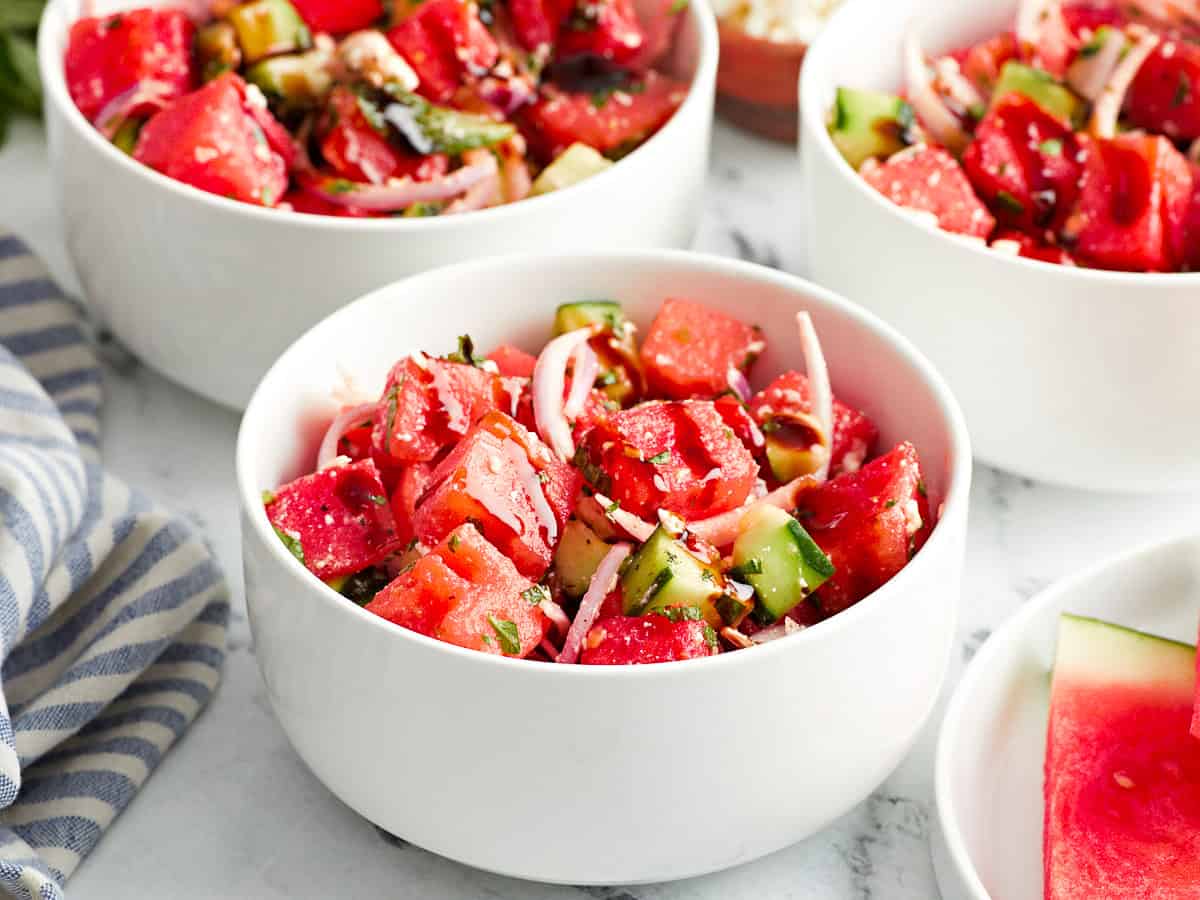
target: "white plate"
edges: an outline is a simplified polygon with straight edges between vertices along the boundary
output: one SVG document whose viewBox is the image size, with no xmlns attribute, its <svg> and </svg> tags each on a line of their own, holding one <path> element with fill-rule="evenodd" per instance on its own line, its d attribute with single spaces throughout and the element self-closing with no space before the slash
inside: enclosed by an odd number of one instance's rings
<svg viewBox="0 0 1200 900">
<path fill-rule="evenodd" d="M 937 747 L 935 781 L 938 828 L 933 839 L 934 866 L 944 900 L 1033 900 L 1042 896 L 1042 773 L 1051 670 L 1060 612 L 1084 614 L 1190 643 L 1195 642 L 1200 600 L 1200 534 L 1140 549 L 1060 582 L 1040 594 L 990 638 L 968 668 L 949 705 Z"/>
</svg>

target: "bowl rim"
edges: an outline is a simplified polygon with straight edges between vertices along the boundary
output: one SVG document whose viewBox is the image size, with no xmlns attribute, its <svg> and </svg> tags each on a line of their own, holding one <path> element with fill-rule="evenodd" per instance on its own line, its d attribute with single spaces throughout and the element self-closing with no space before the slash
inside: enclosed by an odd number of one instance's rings
<svg viewBox="0 0 1200 900">
<path fill-rule="evenodd" d="M 837 47 L 849 41 L 873 40 L 881 51 L 891 48 L 898 59 L 900 54 L 899 35 L 875 31 L 874 38 L 854 29 L 853 24 L 876 5 L 874 0 L 847 0 L 829 20 L 805 57 L 798 81 L 801 156 L 807 140 L 807 152 L 818 152 L 835 172 L 840 183 L 864 197 L 886 216 L 909 227 L 932 235 L 944 244 L 946 253 L 961 251 L 1006 265 L 1017 266 L 1044 277 L 1056 277 L 1066 281 L 1105 282 L 1145 288 L 1150 285 L 1197 287 L 1200 283 L 1200 272 L 1134 272 L 1062 265 L 996 251 L 981 240 L 953 233 L 919 221 L 869 186 L 836 149 L 826 127 L 829 110 L 817 81 L 824 79 L 827 58 L 836 57 Z M 929 19 L 914 12 L 910 19 Z M 913 0 L 907 0 L 909 7 L 914 5 Z"/>
<path fill-rule="evenodd" d="M 54 106 L 84 143 L 98 156 L 157 187 L 220 212 L 295 227 L 349 232 L 394 231 L 403 232 L 452 229 L 466 224 L 520 225 L 513 219 L 532 204 L 535 212 L 549 207 L 551 203 L 566 204 L 560 212 L 566 214 L 572 202 L 583 189 L 595 194 L 608 186 L 623 162 L 643 160 L 644 150 L 666 135 L 685 141 L 683 119 L 711 100 L 703 86 L 715 83 L 719 51 L 715 17 L 705 2 L 688 2 L 688 15 L 697 31 L 698 59 L 684 101 L 659 130 L 610 168 L 566 189 L 460 215 L 416 218 L 351 218 L 268 208 L 220 196 L 169 177 L 130 157 L 104 138 L 84 117 L 67 92 L 62 54 L 54 48 L 65 41 L 74 19 L 69 19 L 65 6 L 71 0 L 49 0 L 42 16 L 37 39 L 37 55 L 46 106 Z M 144 5 L 160 6 L 171 5 L 166 0 L 144 0 Z"/>
<path fill-rule="evenodd" d="M 972 474 L 972 455 L 964 415 L 947 384 L 931 363 L 911 342 L 870 312 L 817 285 L 793 275 L 739 260 L 682 250 L 635 250 L 545 254 L 527 253 L 498 256 L 435 269 L 383 286 L 357 299 L 318 322 L 284 351 L 260 380 L 241 420 L 236 447 L 236 472 L 243 525 L 242 544 L 245 552 L 247 522 L 280 570 L 304 580 L 320 603 L 337 605 L 341 615 L 357 616 L 368 627 L 384 629 L 400 642 L 414 641 L 438 652 L 456 654 L 467 664 L 560 672 L 562 678 L 649 678 L 716 667 L 747 664 L 743 658 L 760 659 L 813 641 L 826 639 L 852 628 L 882 604 L 897 601 L 923 566 L 932 565 L 953 549 L 951 543 L 961 536 L 951 532 L 951 523 L 965 522 Z M 669 664 L 612 666 L 560 666 L 532 660 L 509 658 L 460 647 L 414 632 L 366 611 L 315 578 L 286 549 L 274 535 L 261 503 L 262 488 L 251 475 L 256 460 L 250 455 L 267 420 L 272 383 L 294 355 L 307 355 L 307 344 L 319 346 L 321 333 L 342 317 L 354 316 L 358 309 L 403 289 L 400 285 L 489 271 L 502 276 L 513 268 L 569 263 L 607 264 L 642 263 L 677 266 L 741 278 L 749 284 L 764 283 L 798 294 L 813 295 L 840 315 L 893 347 L 929 390 L 936 412 L 948 433 L 950 466 L 939 519 L 925 545 L 894 578 L 857 604 L 817 626 L 755 648 L 753 653 L 731 652 Z M 954 525 L 953 532 L 963 531 L 965 525 Z"/>
<path fill-rule="evenodd" d="M 1141 559 L 1168 552 L 1177 547 L 1200 547 L 1200 532 L 1185 531 L 1167 538 L 1148 541 L 1112 557 L 1102 559 L 1055 581 L 1028 601 L 993 632 L 969 663 L 954 689 L 942 720 L 936 743 L 934 761 L 934 805 L 943 844 L 958 876 L 971 893 L 971 900 L 990 900 L 963 834 L 955 803 L 956 796 L 951 777 L 966 708 L 993 668 L 993 660 L 1012 653 L 1016 642 L 1029 628 L 1029 623 L 1059 602 L 1065 596 L 1076 592 L 1108 571 L 1123 568 Z"/>
</svg>

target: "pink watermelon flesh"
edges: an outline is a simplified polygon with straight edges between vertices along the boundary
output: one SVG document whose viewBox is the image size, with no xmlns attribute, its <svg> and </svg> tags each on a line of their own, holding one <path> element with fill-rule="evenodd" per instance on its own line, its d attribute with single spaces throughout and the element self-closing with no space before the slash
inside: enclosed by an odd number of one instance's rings
<svg viewBox="0 0 1200 900">
<path fill-rule="evenodd" d="M 1200 897 L 1200 745 L 1189 735 L 1195 679 L 1195 648 L 1094 620 L 1064 615 L 1060 622 L 1045 763 L 1044 875 L 1046 900 L 1179 900 Z"/>
</svg>

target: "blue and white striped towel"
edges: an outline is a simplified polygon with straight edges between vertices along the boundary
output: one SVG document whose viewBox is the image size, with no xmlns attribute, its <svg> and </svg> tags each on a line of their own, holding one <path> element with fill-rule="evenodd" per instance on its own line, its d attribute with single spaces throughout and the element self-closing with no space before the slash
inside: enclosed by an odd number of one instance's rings
<svg viewBox="0 0 1200 900">
<path fill-rule="evenodd" d="M 208 548 L 188 529 L 99 468 L 99 413 L 102 397 L 99 364 L 78 309 L 63 297 L 40 264 L 17 239 L 0 231 L 0 742 L 0 889 L 20 898 L 63 898 L 62 884 L 208 700 L 219 678 L 229 604 L 224 580 Z"/>
</svg>

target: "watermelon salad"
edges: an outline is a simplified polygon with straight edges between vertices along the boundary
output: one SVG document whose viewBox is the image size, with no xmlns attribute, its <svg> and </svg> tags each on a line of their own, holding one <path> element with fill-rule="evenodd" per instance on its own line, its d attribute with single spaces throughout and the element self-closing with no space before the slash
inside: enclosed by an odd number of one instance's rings
<svg viewBox="0 0 1200 900">
<path fill-rule="evenodd" d="M 1200 19 L 1176 3 L 1131 4 L 1092 0 L 1021 0 L 1012 29 L 940 56 L 928 57 L 911 29 L 903 42 L 904 90 L 898 95 L 839 87 L 829 127 L 835 146 L 868 184 L 921 221 L 984 243 L 996 251 L 1049 263 L 1138 272 L 1175 272 L 1200 270 Z"/>
<path fill-rule="evenodd" d="M 252 204 L 296 212 L 348 217 L 421 217 L 477 210 L 568 187 L 604 170 L 657 132 L 686 97 L 688 86 L 652 68 L 671 46 L 675 26 L 687 0 L 662 0 L 647 21 L 638 20 L 630 0 L 295 0 L 211 1 L 190 4 L 203 12 L 196 20 L 179 7 L 163 6 L 79 19 L 71 28 L 65 58 L 67 87 L 79 111 L 119 148 L 161 173 L 205 191 Z"/>
<path fill-rule="evenodd" d="M 395 363 L 378 398 L 343 406 L 326 431 L 312 472 L 264 494 L 265 513 L 282 543 L 311 574 L 374 614 L 424 635 L 486 653 L 564 663 L 598 664 L 660 663 L 752 647 L 819 623 L 858 602 L 902 570 L 934 526 L 916 449 L 906 441 L 879 454 L 877 428 L 866 413 L 835 398 L 813 324 L 804 312 L 796 320 L 807 372 L 784 371 L 754 394 L 747 377 L 766 344 L 760 329 L 687 299 L 667 299 L 641 342 L 618 302 L 570 302 L 557 308 L 552 337 L 536 356 L 506 344 L 481 357 L 468 336 L 447 356 L 413 352 Z"/>
<path fill-rule="evenodd" d="M 1045 758 L 1043 855 L 1045 900 L 1097 900 L 1103 898 L 1178 900 L 1200 896 L 1200 742 L 1189 733 L 1195 684 L 1195 647 L 1092 619 L 1066 615 L 1060 621 Z"/>
</svg>

